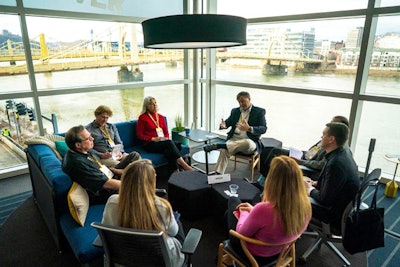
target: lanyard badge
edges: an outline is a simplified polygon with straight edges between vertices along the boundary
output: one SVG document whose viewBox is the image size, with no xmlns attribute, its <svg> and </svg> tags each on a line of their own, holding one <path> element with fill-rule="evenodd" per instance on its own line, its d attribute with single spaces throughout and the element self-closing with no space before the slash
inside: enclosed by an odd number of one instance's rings
<svg viewBox="0 0 400 267">
<path fill-rule="evenodd" d="M 164 134 L 162 128 L 158 127 L 156 128 L 157 136 L 160 137 L 164 137 Z"/>
</svg>

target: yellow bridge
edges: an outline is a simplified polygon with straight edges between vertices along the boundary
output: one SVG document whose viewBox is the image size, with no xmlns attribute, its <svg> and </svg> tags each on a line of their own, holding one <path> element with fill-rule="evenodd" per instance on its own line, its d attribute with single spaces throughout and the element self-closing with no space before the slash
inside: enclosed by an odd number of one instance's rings
<svg viewBox="0 0 400 267">
<path fill-rule="evenodd" d="M 123 45 L 116 43 L 97 41 L 85 41 L 72 45 L 68 45 L 61 43 L 56 46 L 48 46 L 43 33 L 38 36 L 39 41 L 31 40 L 31 52 L 33 60 L 35 72 L 47 72 L 91 68 L 107 67 L 127 65 L 132 65 L 176 61 L 181 61 L 183 58 L 183 50 L 156 50 L 140 48 L 136 48 L 130 51 Z M 8 40 L 0 45 L 0 62 L 9 62 L 9 65 L 0 66 L 0 76 L 8 75 L 27 74 L 27 68 L 25 56 L 25 50 L 22 42 L 15 42 Z M 271 61 L 282 63 L 287 62 L 299 62 L 315 64 L 322 63 L 322 60 L 306 58 L 297 58 L 293 56 L 269 56 L 253 54 L 235 53 L 234 50 L 228 52 L 217 51 L 217 58 L 221 60 L 238 59 L 253 59 Z"/>
<path fill-rule="evenodd" d="M 66 45 L 60 43 L 58 47 L 48 47 L 43 34 L 41 34 L 38 41 L 31 41 L 31 52 L 33 60 L 35 72 L 45 72 L 69 70 L 89 68 L 110 67 L 115 66 L 145 64 L 152 63 L 175 61 L 183 60 L 183 53 L 181 50 L 159 50 L 137 49 L 132 53 L 119 45 L 113 47 L 110 42 L 92 41 L 86 41 L 66 47 Z M 0 76 L 7 75 L 26 74 L 27 70 L 25 50 L 22 42 L 15 42 L 8 40 L 0 45 L 0 62 L 9 62 L 8 66 L 4 64 L 0 68 Z"/>
</svg>

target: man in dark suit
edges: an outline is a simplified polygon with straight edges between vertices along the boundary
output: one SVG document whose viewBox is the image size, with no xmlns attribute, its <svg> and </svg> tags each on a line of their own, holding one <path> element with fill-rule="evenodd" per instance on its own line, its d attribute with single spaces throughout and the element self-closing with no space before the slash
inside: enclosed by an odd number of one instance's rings
<svg viewBox="0 0 400 267">
<path fill-rule="evenodd" d="M 262 134 L 266 132 L 267 128 L 265 116 L 265 109 L 251 105 L 250 93 L 241 91 L 236 97 L 240 107 L 232 109 L 229 117 L 224 121 L 222 118 L 220 125 L 220 129 L 226 129 L 232 127 L 228 133 L 226 144 L 214 144 L 205 146 L 204 149 L 207 153 L 212 150 L 222 148 L 221 152 L 217 161 L 215 171 L 220 174 L 224 173 L 228 164 L 229 157 L 239 152 L 250 154 L 257 150 L 260 154 L 263 146 L 260 139 Z"/>
</svg>

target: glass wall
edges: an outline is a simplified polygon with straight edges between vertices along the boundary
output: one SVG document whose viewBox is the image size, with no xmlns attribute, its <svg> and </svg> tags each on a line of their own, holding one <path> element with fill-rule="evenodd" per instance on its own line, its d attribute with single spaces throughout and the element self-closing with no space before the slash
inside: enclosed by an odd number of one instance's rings
<svg viewBox="0 0 400 267">
<path fill-rule="evenodd" d="M 143 49 L 143 37 L 140 24 L 92 21 L 87 20 L 65 19 L 38 17 L 27 17 L 27 23 L 37 89 L 44 90 L 51 88 L 67 88 L 80 86 L 114 84 L 120 82 L 133 82 L 182 79 L 183 75 L 182 67 L 183 57 L 183 50 L 155 50 Z M 28 82 L 28 71 L 25 58 L 25 53 L 23 45 L 17 16 L 0 15 L 0 26 L 4 31 L 0 40 L 1 62 L 0 69 L 2 73 L 2 90 L 12 92 L 30 90 Z"/>
<path fill-rule="evenodd" d="M 0 99 L 0 151 L 1 155 L 0 160 L 0 179 L 5 177 L 7 170 L 18 172 L 26 168 L 26 160 L 24 155 L 23 148 L 20 144 L 24 144 L 25 141 L 37 135 L 38 131 L 36 122 L 34 121 L 36 114 L 33 108 L 33 103 L 32 98 L 21 98 L 15 99 L 9 98 L 4 100 Z"/>
<path fill-rule="evenodd" d="M 376 36 L 375 36 L 373 49 L 371 57 L 371 62 L 369 67 L 368 80 L 366 88 L 366 94 L 371 95 L 384 95 L 384 96 L 400 98 L 400 75 L 399 71 L 400 67 L 400 33 L 399 29 L 400 23 L 400 15 L 393 15 L 391 16 L 379 16 L 377 24 Z"/>
<path fill-rule="evenodd" d="M 262 0 L 249 0 L 245 1 L 239 0 L 218 0 L 218 13 L 223 14 L 228 14 L 242 16 L 247 18 L 268 17 L 288 15 L 299 14 L 322 12 L 327 12 L 341 10 L 350 10 L 366 8 L 367 6 L 368 0 L 354 0 L 350 1 L 344 0 L 338 0 L 330 4 L 323 1 L 308 0 L 298 1 L 286 0 L 274 1 L 274 2 Z"/>
<path fill-rule="evenodd" d="M 26 140 L 37 134 L 37 125 L 33 119 L 37 117 L 33 107 L 33 102 L 31 98 L 19 98 L 17 99 L 9 99 L 0 101 L 1 127 L 2 132 L 10 132 L 9 136 L 14 140 L 20 144 L 23 144 L 25 140 Z"/>
<path fill-rule="evenodd" d="M 0 5 L 11 6 L 16 6 L 16 0 L 0 0 Z"/>
<path fill-rule="evenodd" d="M 136 119 L 140 114 L 143 98 L 149 95 L 156 97 L 162 114 L 168 117 L 169 128 L 174 127 L 174 119 L 177 114 L 187 117 L 184 113 L 184 87 L 190 81 L 184 81 L 183 50 L 151 50 L 143 48 L 143 35 L 140 23 L 142 15 L 148 17 L 183 13 L 183 2 L 179 0 L 168 1 L 168 5 L 154 1 L 147 1 L 145 6 L 131 8 L 139 3 L 115 2 L 106 3 L 99 1 L 60 3 L 52 1 L 23 1 L 25 7 L 31 8 L 27 14 L 25 9 L 16 6 L 15 1 L 4 1 L 0 2 L 1 9 L 0 16 L 0 122 L 2 136 L 11 142 L 14 148 L 3 147 L 6 151 L 25 147 L 24 141 L 40 134 L 52 134 L 56 132 L 64 132 L 74 125 L 81 124 L 85 125 L 94 119 L 93 112 L 97 106 L 102 104 L 110 106 L 114 113 L 110 121 L 115 122 Z M 21 163 L 14 160 L 7 162 L 0 161 L 0 170 L 11 169 Z M 62 15 L 49 16 L 43 9 L 62 10 Z M 78 13 L 83 10 L 95 15 Z M 141 16 L 132 17 L 136 13 Z M 113 14 L 108 18 L 106 14 Z M 116 8 L 120 4 L 121 9 Z M 99 18 L 98 14 L 104 14 Z"/>
<path fill-rule="evenodd" d="M 81 124 L 85 125 L 94 120 L 94 110 L 100 105 L 106 105 L 110 107 L 113 112 L 113 116 L 109 119 L 111 123 L 133 120 L 139 117 L 142 107 L 143 99 L 148 96 L 152 96 L 156 98 L 161 114 L 167 117 L 169 123 L 168 125 L 170 129 L 174 126 L 174 117 L 179 114 L 183 115 L 182 108 L 179 104 L 184 102 L 183 95 L 183 85 L 172 85 L 170 86 L 138 88 L 134 88 L 119 90 L 109 90 L 97 92 L 69 94 L 61 95 L 40 97 L 40 101 L 43 115 L 51 118 L 51 114 L 56 114 L 57 118 L 59 132 L 65 132 L 72 126 Z M 53 133 L 53 125 L 48 121 L 45 125 L 45 131 L 48 133 Z"/>
<path fill-rule="evenodd" d="M 235 95 L 241 90 L 250 91 L 253 104 L 264 107 L 267 112 L 268 132 L 264 135 L 281 140 L 286 147 L 292 146 L 305 149 L 314 144 L 320 137 L 325 124 L 335 115 L 344 115 L 350 119 L 353 133 L 351 147 L 358 165 L 362 168 L 367 162 L 369 142 L 371 138 L 376 138 L 376 146 L 370 168 L 380 167 L 387 173 L 393 175 L 393 165 L 384 159 L 384 154 L 400 154 L 400 147 L 397 142 L 400 138 L 397 115 L 400 104 L 400 30 L 400 19 L 398 9 L 379 9 L 378 7 L 400 6 L 400 1 L 336 1 L 334 5 L 309 1 L 296 2 L 290 1 L 278 1 L 272 6 L 265 1 L 240 1 L 218 0 L 218 13 L 248 17 L 247 40 L 246 46 L 217 50 L 216 79 L 215 94 L 216 114 L 210 127 L 218 127 L 220 119 L 228 116 L 231 108 L 237 106 Z M 375 14 L 369 17 L 367 13 L 368 2 L 374 3 L 377 8 L 368 10 Z M 368 64 L 366 68 L 359 62 Z"/>
<path fill-rule="evenodd" d="M 371 163 L 371 166 L 381 168 L 390 175 L 388 176 L 393 177 L 395 166 L 395 164 L 384 159 L 384 155 L 389 154 L 400 154 L 400 144 L 399 146 L 400 130 L 399 123 L 400 105 L 388 104 L 364 101 L 360 103 L 362 106 L 362 114 L 357 141 L 355 145 L 354 156 L 360 166 L 365 166 L 367 160 L 369 143 L 371 138 L 375 138 L 376 142 L 375 149 Z"/>
<path fill-rule="evenodd" d="M 185 60 L 183 50 L 144 50 L 140 22 L 145 18 L 182 13 L 184 0 L 173 0 L 170 5 L 154 0 L 135 9 L 128 8 L 142 1 L 125 1 L 119 6 L 106 1 L 86 1 L 64 2 L 24 0 L 25 9 L 16 6 L 15 1 L 0 0 L 0 108 L 2 129 L 10 128 L 12 136 L 16 135 L 16 123 L 7 117 L 7 112 L 16 112 L 7 107 L 7 100 L 14 100 L 16 104 L 22 102 L 38 116 L 35 121 L 31 121 L 29 115 L 20 115 L 20 123 L 24 117 L 28 130 L 22 132 L 33 134 L 53 133 L 53 125 L 41 116 L 49 117 L 56 113 L 59 132 L 64 132 L 73 124 L 85 124 L 93 120 L 93 110 L 100 104 L 110 105 L 114 111 L 113 122 L 138 118 L 144 96 L 153 95 L 157 100 L 161 114 L 167 116 L 170 129 L 174 126 L 174 116 L 179 115 L 215 131 L 221 118 L 226 118 L 232 108 L 237 106 L 235 95 L 242 90 L 250 91 L 254 104 L 265 108 L 267 112 L 268 130 L 266 135 L 282 140 L 284 145 L 306 149 L 318 140 L 325 123 L 336 115 L 348 116 L 352 124 L 352 149 L 358 164 L 364 166 L 367 158 L 369 138 L 377 138 L 377 144 L 371 167 L 382 167 L 386 173 L 393 173 L 393 166 L 382 158 L 387 153 L 400 153 L 397 113 L 400 106 L 399 84 L 400 31 L 400 2 L 396 0 L 339 0 L 329 6 L 324 1 L 278 1 L 271 6 L 270 1 L 258 0 L 241 1 L 236 0 L 200 1 L 217 8 L 217 13 L 243 16 L 248 19 L 247 46 L 215 50 L 216 60 L 208 58 L 208 65 L 201 64 L 194 66 L 190 56 Z M 206 61 L 206 55 L 214 55 L 214 50 L 199 50 L 198 57 Z M 199 77 L 203 83 L 190 80 L 191 75 Z M 198 74 L 192 73 L 188 66 L 198 70 Z M 63 10 L 53 14 L 48 10 Z M 188 7 L 193 8 L 190 0 Z"/>
<path fill-rule="evenodd" d="M 16 15 L 12 15 L 0 14 L 0 75 L 1 93 L 23 91 L 30 91 L 29 82 L 29 78 L 27 74 L 25 52 L 24 43 L 23 45 L 19 17 Z"/>
<path fill-rule="evenodd" d="M 175 0 L 161 1 L 157 0 L 135 1 L 113 1 L 97 0 L 85 1 L 81 0 L 71 1 L 63 1 L 43 0 L 39 1 L 35 0 L 23 0 L 25 7 L 45 9 L 59 11 L 84 12 L 93 14 L 114 15 L 149 18 L 166 15 L 179 14 L 183 13 L 183 0 Z"/>
<path fill-rule="evenodd" d="M 400 1 L 398 0 L 383 0 L 379 1 L 376 1 L 376 2 L 375 6 L 378 7 L 396 6 L 399 6 L 400 5 Z"/>
<path fill-rule="evenodd" d="M 357 19 L 323 20 L 308 22 L 261 24 L 247 26 L 247 46 L 229 48 L 222 52 L 218 52 L 217 79 L 241 81 L 253 83 L 264 83 L 274 85 L 323 90 L 353 92 L 357 67 L 355 61 L 346 60 L 342 58 L 342 50 L 345 46 L 346 36 L 354 29 L 361 28 L 364 23 L 364 18 Z M 354 44 L 353 53 L 359 54 L 360 44 Z M 353 45 L 347 43 L 346 47 Z"/>
<path fill-rule="evenodd" d="M 238 106 L 236 99 L 236 95 L 241 91 L 248 91 L 251 96 L 251 101 L 253 105 L 261 107 L 266 110 L 266 117 L 268 129 L 264 137 L 273 137 L 283 142 L 283 145 L 287 147 L 292 146 L 301 149 L 306 150 L 319 140 L 325 125 L 328 122 L 336 115 L 343 115 L 347 117 L 350 112 L 350 100 L 312 95 L 280 92 L 276 92 L 268 90 L 244 88 L 239 87 L 218 85 L 216 99 L 224 99 L 224 101 L 219 102 L 216 108 L 216 120 L 214 124 L 217 128 L 222 117 L 225 119 L 230 115 L 231 108 Z"/>
</svg>

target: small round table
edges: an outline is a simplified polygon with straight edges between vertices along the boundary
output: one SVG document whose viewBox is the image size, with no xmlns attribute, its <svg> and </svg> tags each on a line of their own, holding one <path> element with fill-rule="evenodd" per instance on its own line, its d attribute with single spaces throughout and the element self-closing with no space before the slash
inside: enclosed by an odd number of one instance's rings
<svg viewBox="0 0 400 267">
<path fill-rule="evenodd" d="M 208 156 L 208 164 L 214 164 L 217 162 L 220 152 L 217 150 L 212 150 L 214 151 L 207 152 Z M 198 151 L 192 155 L 192 157 L 196 162 L 203 163 L 203 164 L 206 163 L 205 154 L 205 152 L 203 151 Z"/>
<path fill-rule="evenodd" d="M 202 172 L 208 174 L 206 175 L 210 174 L 208 170 L 208 164 L 214 164 L 217 162 L 219 155 L 220 151 L 211 151 L 207 153 L 206 152 L 202 150 L 197 152 L 192 155 L 192 157 L 196 162 L 201 163 L 205 163 L 206 167 L 205 171 L 199 168 L 192 164 L 192 167 Z M 214 139 L 218 139 L 218 136 L 208 131 L 203 130 L 199 129 L 193 129 L 187 134 L 184 132 L 178 133 L 182 136 L 192 141 L 199 143 L 204 143 L 204 145 L 208 145 L 210 141 Z"/>
</svg>

